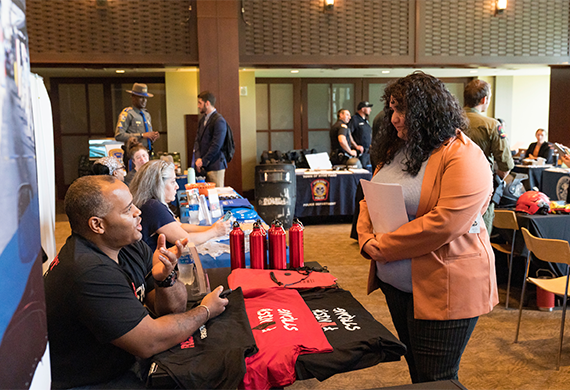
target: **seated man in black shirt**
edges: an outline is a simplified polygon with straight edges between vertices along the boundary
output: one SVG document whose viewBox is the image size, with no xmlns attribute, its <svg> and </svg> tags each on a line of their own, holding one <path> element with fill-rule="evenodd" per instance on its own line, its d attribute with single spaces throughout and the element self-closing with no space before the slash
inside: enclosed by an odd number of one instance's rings
<svg viewBox="0 0 570 390">
<path fill-rule="evenodd" d="M 99 387 L 144 387 L 143 383 L 134 375 L 135 357 L 147 358 L 184 341 L 210 319 L 222 313 L 229 300 L 219 297 L 221 286 L 205 297 L 200 306 L 185 312 L 187 297 L 185 285 L 177 280 L 175 266 L 185 240 L 169 250 L 165 249 L 165 238 L 162 234 L 154 255 L 141 238 L 140 211 L 132 202 L 132 197 L 126 185 L 110 176 L 88 176 L 77 179 L 70 187 L 65 198 L 65 207 L 72 230 L 72 234 L 54 261 L 45 277 L 45 287 L 53 387 L 62 388 L 92 385 Z M 148 310 L 152 310 L 158 317 L 151 317 Z"/>
</svg>

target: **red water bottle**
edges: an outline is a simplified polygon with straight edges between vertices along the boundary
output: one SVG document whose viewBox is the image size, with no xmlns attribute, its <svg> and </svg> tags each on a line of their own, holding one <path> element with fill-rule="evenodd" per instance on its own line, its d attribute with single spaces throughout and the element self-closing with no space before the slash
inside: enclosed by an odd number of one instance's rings
<svg viewBox="0 0 570 390">
<path fill-rule="evenodd" d="M 250 256 L 250 268 L 255 269 L 264 269 L 265 267 L 266 249 L 265 236 L 260 226 L 257 222 L 253 224 L 253 231 L 249 234 Z"/>
<path fill-rule="evenodd" d="M 271 242 L 269 238 L 272 233 L 275 229 L 275 224 L 279 221 L 275 220 L 274 219 L 271 223 L 271 225 L 267 231 L 266 230 L 267 236 L 268 256 L 267 260 L 266 261 L 266 267 L 267 269 L 271 269 L 273 268 L 272 257 L 273 259 L 271 247 Z"/>
<path fill-rule="evenodd" d="M 245 254 L 244 233 L 240 227 L 239 223 L 236 220 L 233 225 L 233 230 L 229 233 L 230 243 L 231 271 L 237 268 L 245 268 Z"/>
<path fill-rule="evenodd" d="M 289 264 L 290 268 L 298 268 L 304 266 L 304 227 L 301 222 L 297 218 L 293 223 L 289 231 Z"/>
<path fill-rule="evenodd" d="M 266 229 L 264 228 L 263 223 L 261 219 L 257 219 L 257 223 L 263 236 L 263 260 L 265 267 L 265 268 L 269 268 L 268 257 L 268 233 Z"/>
<path fill-rule="evenodd" d="M 286 245 L 286 233 L 281 222 L 276 220 L 273 227 L 269 231 L 269 261 L 272 269 L 286 269 L 287 264 Z"/>
</svg>

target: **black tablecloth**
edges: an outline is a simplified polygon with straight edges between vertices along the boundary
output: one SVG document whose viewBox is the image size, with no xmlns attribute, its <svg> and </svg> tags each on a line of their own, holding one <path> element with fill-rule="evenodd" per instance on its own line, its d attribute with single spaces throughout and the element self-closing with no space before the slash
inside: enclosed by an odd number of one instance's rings
<svg viewBox="0 0 570 390">
<path fill-rule="evenodd" d="M 295 211 L 295 217 L 302 217 L 325 216 L 338 215 L 353 215 L 355 210 L 355 196 L 358 183 L 362 179 L 370 180 L 372 174 L 368 173 L 335 174 L 311 175 L 304 176 L 300 174 L 296 176 L 297 196 Z"/>
<path fill-rule="evenodd" d="M 530 233 L 537 237 L 544 238 L 555 239 L 570 240 L 570 215 L 551 214 L 547 215 L 530 215 L 521 213 L 517 213 L 517 220 L 520 228 L 524 227 L 528 229 Z M 562 276 L 566 275 L 567 266 L 562 264 L 545 262 L 538 259 L 533 256 L 532 260 L 534 266 L 538 269 L 547 269 L 553 272 L 554 276 Z M 521 254 L 527 255 L 526 248 L 524 243 L 524 239 L 520 230 L 517 234 L 515 243 Z M 536 276 L 531 273 L 528 276 Z"/>
<path fill-rule="evenodd" d="M 551 167 L 536 167 L 532 168 L 519 166 L 515 166 L 512 171 L 516 173 L 523 173 L 529 176 L 528 180 L 524 180 L 523 183 L 524 186 L 527 191 L 531 190 L 535 187 L 541 190 L 541 183 L 542 173 L 547 169 Z"/>
<path fill-rule="evenodd" d="M 551 200 L 560 200 L 567 201 L 568 188 L 570 184 L 570 174 L 568 173 L 551 171 L 545 170 L 542 174 L 542 178 L 541 191 L 547 195 Z"/>
</svg>

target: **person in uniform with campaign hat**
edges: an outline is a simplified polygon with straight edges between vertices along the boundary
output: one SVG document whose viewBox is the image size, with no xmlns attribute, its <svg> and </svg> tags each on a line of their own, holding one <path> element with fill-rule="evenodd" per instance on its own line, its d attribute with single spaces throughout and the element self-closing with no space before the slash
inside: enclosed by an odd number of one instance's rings
<svg viewBox="0 0 570 390">
<path fill-rule="evenodd" d="M 367 101 L 361 101 L 357 107 L 357 112 L 352 116 L 348 125 L 351 131 L 355 143 L 363 147 L 363 152 L 360 157 L 359 156 L 363 168 L 365 168 L 372 163 L 370 163 L 370 155 L 369 151 L 372 139 L 372 129 L 368 120 L 373 105 Z"/>
<path fill-rule="evenodd" d="M 152 151 L 152 143 L 156 141 L 160 136 L 157 131 L 153 131 L 151 121 L 151 117 L 149 113 L 146 109 L 147 99 L 155 95 L 148 93 L 147 84 L 135 83 L 131 90 L 125 91 L 131 94 L 132 100 L 132 106 L 126 108 L 120 113 L 115 132 L 115 139 L 125 143 L 129 138 L 134 136 L 138 138 L 139 142 L 148 147 L 149 152 Z"/>
</svg>

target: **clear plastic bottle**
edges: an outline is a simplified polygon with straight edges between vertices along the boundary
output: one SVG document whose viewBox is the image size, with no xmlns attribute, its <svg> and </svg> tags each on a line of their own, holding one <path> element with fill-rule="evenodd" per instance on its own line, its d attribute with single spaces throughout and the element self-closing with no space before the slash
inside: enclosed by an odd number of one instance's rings
<svg viewBox="0 0 570 390">
<path fill-rule="evenodd" d="M 192 224 L 197 225 L 200 223 L 199 212 L 199 204 L 198 191 L 195 189 L 188 191 L 188 199 L 189 219 L 189 223 Z"/>
<path fill-rule="evenodd" d="M 188 285 L 193 285 L 195 278 L 195 265 L 190 253 L 188 246 L 184 246 L 182 253 L 178 261 L 178 268 L 179 272 L 178 279 L 182 282 Z"/>
</svg>

